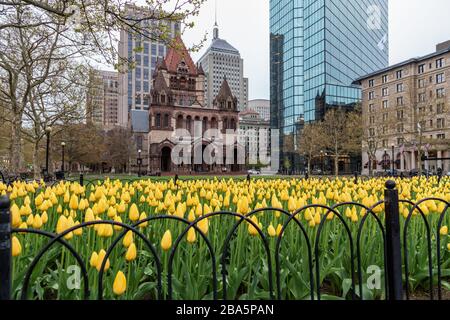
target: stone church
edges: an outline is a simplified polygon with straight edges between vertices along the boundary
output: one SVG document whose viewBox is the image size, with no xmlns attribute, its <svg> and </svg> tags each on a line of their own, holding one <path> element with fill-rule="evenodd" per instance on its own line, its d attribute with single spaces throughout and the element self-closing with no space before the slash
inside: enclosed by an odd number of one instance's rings
<svg viewBox="0 0 450 320">
<path fill-rule="evenodd" d="M 158 61 L 153 76 L 153 86 L 151 92 L 151 100 L 148 117 L 147 133 L 142 132 L 138 141 L 138 148 L 148 148 L 146 155 L 149 159 L 143 159 L 144 167 L 151 173 L 177 173 L 181 174 L 239 172 L 243 170 L 243 165 L 239 164 L 238 157 L 242 156 L 244 149 L 238 142 L 237 133 L 224 136 L 226 132 L 238 129 L 239 115 L 237 104 L 238 100 L 232 93 L 226 78 L 222 81 L 221 88 L 212 105 L 206 105 L 204 86 L 205 74 L 201 67 L 194 63 L 182 40 L 178 37 L 176 48 L 170 48 L 165 58 Z M 206 161 L 202 157 L 208 147 L 207 153 L 216 161 Z M 139 119 L 134 119 L 132 114 L 130 123 L 139 125 Z"/>
</svg>

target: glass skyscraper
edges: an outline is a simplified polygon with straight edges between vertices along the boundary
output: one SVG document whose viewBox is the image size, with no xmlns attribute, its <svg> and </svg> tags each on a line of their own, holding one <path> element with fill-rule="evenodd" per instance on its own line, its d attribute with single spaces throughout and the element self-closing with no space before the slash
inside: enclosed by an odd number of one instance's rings
<svg viewBox="0 0 450 320">
<path fill-rule="evenodd" d="M 309 122 L 322 119 L 327 109 L 336 106 L 351 107 L 361 100 L 361 92 L 359 88 L 352 86 L 352 82 L 359 77 L 388 66 L 388 0 L 270 0 L 271 64 L 271 128 L 280 129 L 280 150 L 282 155 L 297 150 L 298 136 L 305 122 Z"/>
</svg>

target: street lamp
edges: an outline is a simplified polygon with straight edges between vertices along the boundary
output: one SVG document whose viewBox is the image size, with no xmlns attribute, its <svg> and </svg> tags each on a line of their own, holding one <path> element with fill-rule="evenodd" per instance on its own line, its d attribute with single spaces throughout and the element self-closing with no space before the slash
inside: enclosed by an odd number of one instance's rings
<svg viewBox="0 0 450 320">
<path fill-rule="evenodd" d="M 141 167 L 142 161 L 141 154 L 142 150 L 140 148 L 138 151 L 138 177 L 141 177 Z"/>
<path fill-rule="evenodd" d="M 321 172 L 323 176 L 324 170 L 324 151 L 322 150 L 320 151 L 321 157 L 321 171 L 323 172 Z"/>
<path fill-rule="evenodd" d="M 393 143 L 392 148 L 392 175 L 394 175 L 395 166 L 395 162 L 394 161 L 395 157 L 394 152 L 395 154 L 395 147 Z"/>
<path fill-rule="evenodd" d="M 53 129 L 49 126 L 45 128 L 46 135 L 47 139 L 46 154 L 46 164 L 45 175 L 48 175 L 49 173 L 49 155 L 50 141 L 50 137 L 52 130 Z"/>
<path fill-rule="evenodd" d="M 65 167 L 65 148 L 66 144 L 65 142 L 61 142 L 62 152 L 62 158 L 61 171 L 64 177 Z"/>
</svg>

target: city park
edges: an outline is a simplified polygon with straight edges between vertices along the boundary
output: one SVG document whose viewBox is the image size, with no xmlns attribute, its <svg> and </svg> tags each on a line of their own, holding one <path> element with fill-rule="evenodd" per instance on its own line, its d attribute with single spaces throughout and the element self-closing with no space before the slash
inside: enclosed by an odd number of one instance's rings
<svg viewBox="0 0 450 320">
<path fill-rule="evenodd" d="M 399 176 L 395 173 L 394 162 L 384 163 L 385 175 L 378 177 L 325 175 L 325 158 L 331 155 L 321 149 L 318 154 L 320 169 L 308 170 L 299 175 L 259 174 L 259 170 L 232 175 L 179 175 L 143 172 L 141 150 L 124 157 L 138 169 L 131 174 L 99 174 L 81 171 L 69 176 L 66 164 L 68 142 L 61 137 L 66 128 L 78 126 L 79 109 L 70 103 L 80 92 L 74 90 L 54 103 L 46 96 L 42 101 L 34 100 L 41 91 L 32 91 L 48 79 L 35 79 L 29 84 L 32 94 L 17 89 L 15 94 L 26 95 L 21 103 L 18 98 L 9 101 L 9 161 L 13 174 L 3 175 L 0 184 L 0 300 L 19 299 L 50 300 L 220 300 L 357 300 L 450 299 L 450 241 L 449 234 L 450 178 L 441 172 L 436 175 Z M 79 67 L 69 68 L 58 61 L 81 43 L 86 52 L 95 49 L 98 34 L 88 28 L 83 32 L 67 31 L 83 37 L 63 43 L 57 56 L 47 56 L 44 65 L 54 72 L 50 87 L 59 94 L 68 88 L 57 81 L 79 72 Z M 44 29 L 54 25 L 65 28 L 65 20 L 72 16 L 61 1 L 54 6 L 41 5 L 33 8 L 40 16 L 28 16 L 23 22 L 33 28 L 43 15 L 56 20 L 37 25 Z M 99 4 L 90 11 L 76 11 L 105 34 L 124 27 L 137 28 L 118 12 L 112 12 L 117 25 L 108 20 L 96 19 L 95 10 L 109 12 L 115 8 Z M 21 177 L 18 169 L 25 150 L 21 139 L 26 134 L 34 145 L 33 161 L 41 178 Z M 89 153 L 99 148 L 98 137 L 77 135 L 74 128 L 75 136 Z M 196 13 L 203 1 L 190 1 L 190 11 L 175 8 L 183 22 Z M 48 30 L 43 43 L 48 46 L 55 34 Z M 5 9 L 21 14 L 24 7 L 11 5 Z M 60 170 L 50 170 L 60 151 Z M 50 109 L 41 109 L 40 103 L 53 105 Z M 2 28 L 18 31 L 2 22 Z M 334 167 L 341 153 L 335 153 Z M 39 166 L 44 157 L 45 167 Z"/>
</svg>

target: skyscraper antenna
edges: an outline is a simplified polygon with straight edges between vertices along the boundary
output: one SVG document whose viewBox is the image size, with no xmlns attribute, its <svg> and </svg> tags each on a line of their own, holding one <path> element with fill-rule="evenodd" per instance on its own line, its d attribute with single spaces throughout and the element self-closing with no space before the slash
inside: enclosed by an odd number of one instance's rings
<svg viewBox="0 0 450 320">
<path fill-rule="evenodd" d="M 218 39 L 219 37 L 219 30 L 217 22 L 217 0 L 215 0 L 215 23 L 213 33 L 213 39 Z"/>
<path fill-rule="evenodd" d="M 218 26 L 217 21 L 217 0 L 215 0 L 215 26 Z"/>
</svg>

